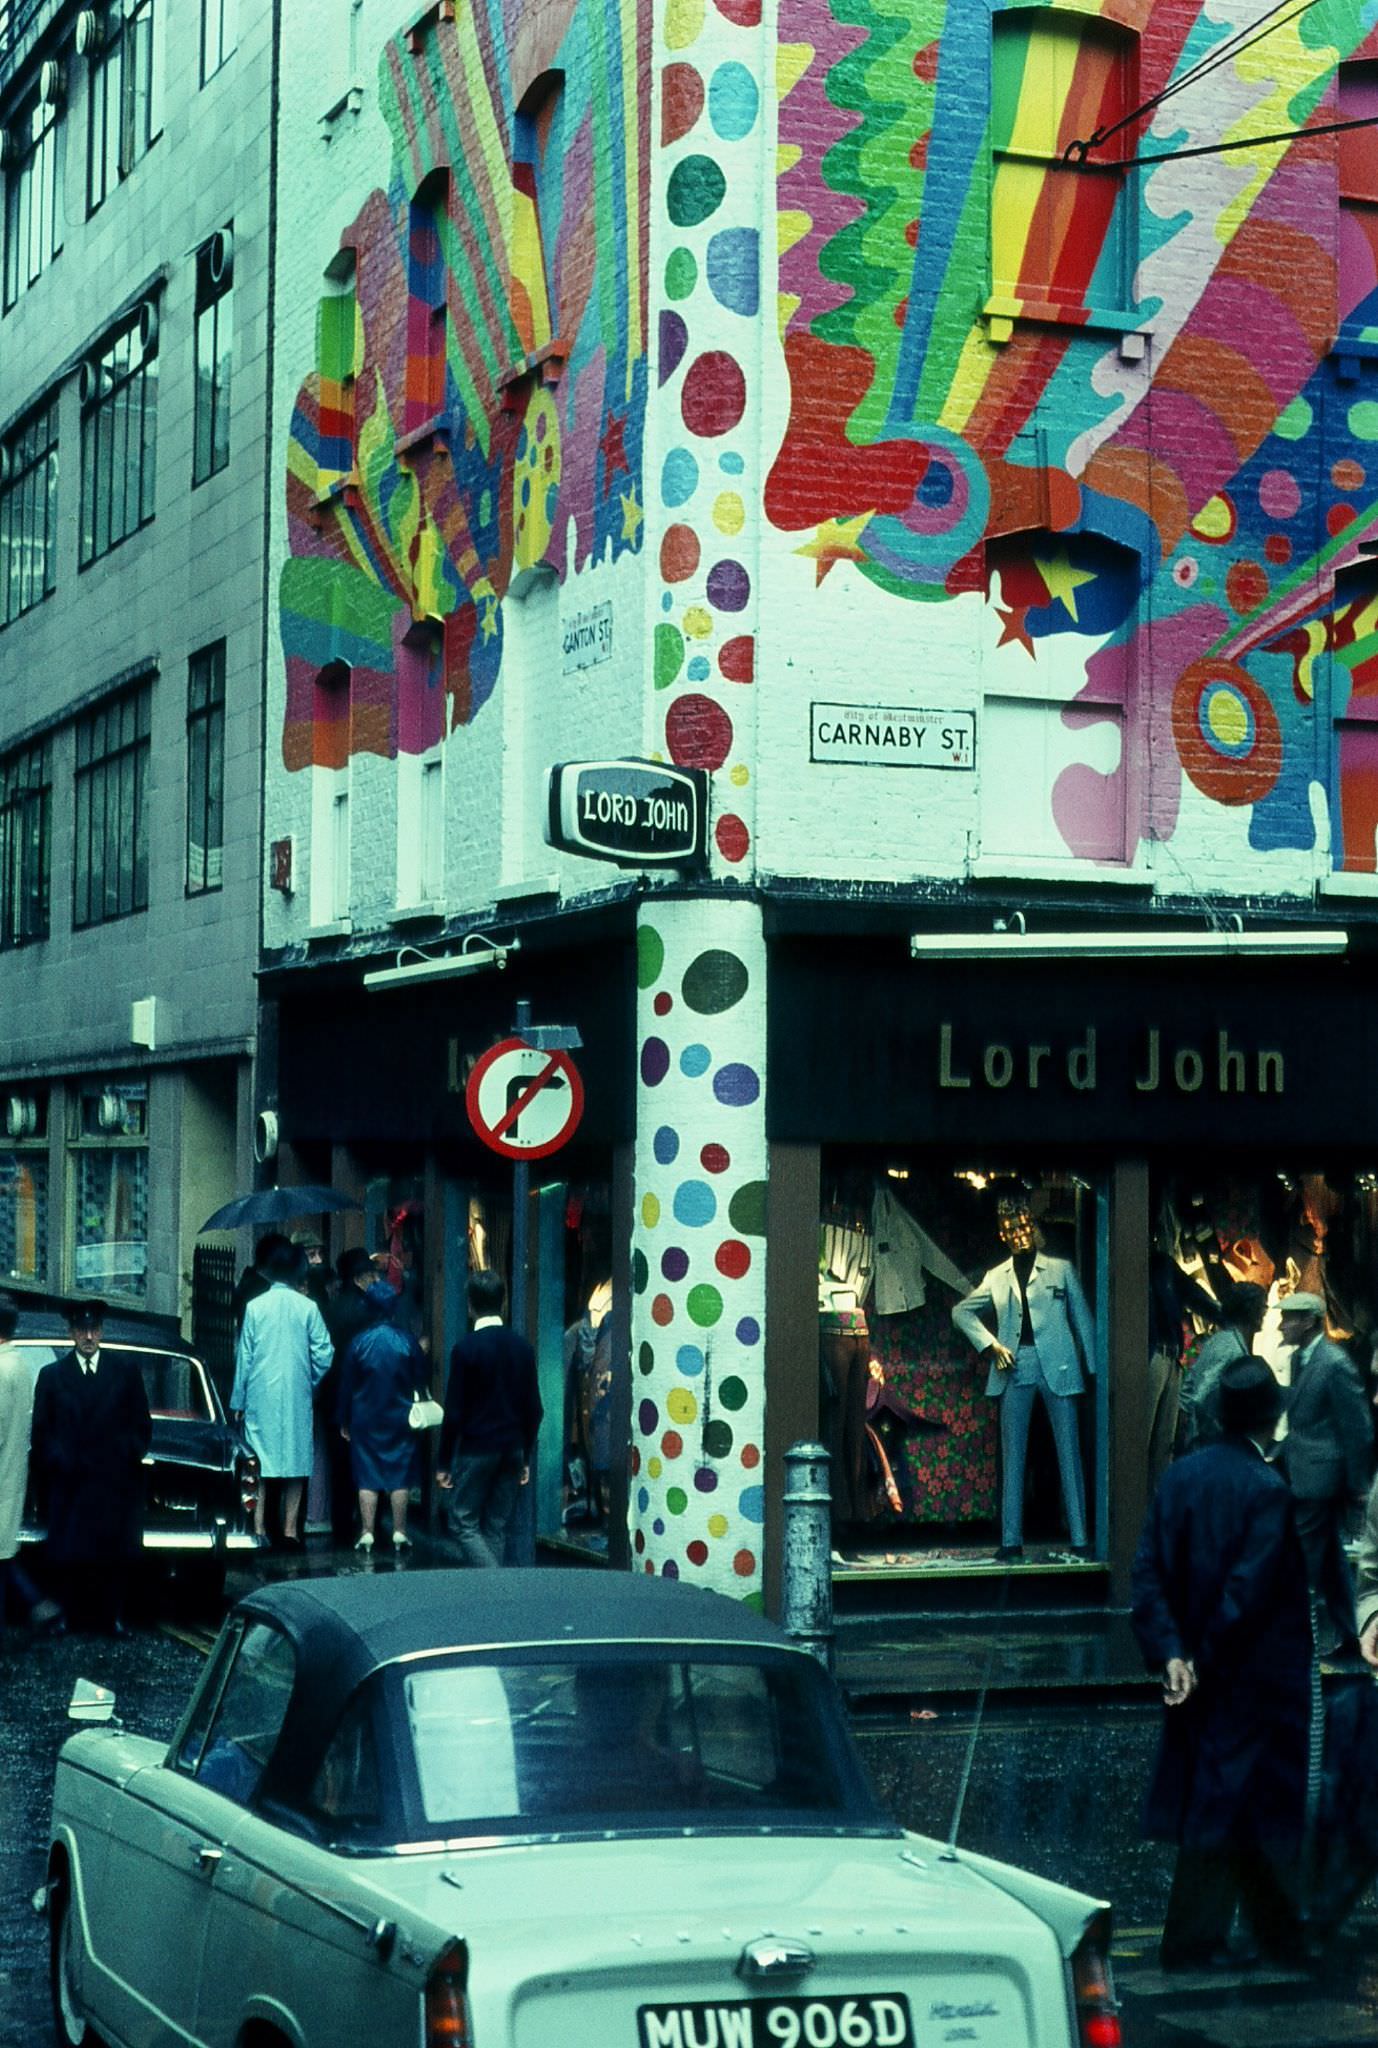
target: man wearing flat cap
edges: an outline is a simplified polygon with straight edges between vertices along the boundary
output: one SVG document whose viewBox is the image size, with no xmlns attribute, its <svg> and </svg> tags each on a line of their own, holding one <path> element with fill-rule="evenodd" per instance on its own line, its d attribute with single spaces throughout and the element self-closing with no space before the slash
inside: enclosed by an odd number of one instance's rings
<svg viewBox="0 0 1378 2048">
<path fill-rule="evenodd" d="M 1257 1946 L 1274 1959 L 1294 1961 L 1303 1949 L 1291 1882 L 1301 1860 L 1305 1814 L 1313 1658 L 1310 1598 L 1295 1501 L 1265 1456 L 1283 1408 L 1283 1392 L 1265 1361 L 1243 1357 L 1226 1366 L 1219 1383 L 1220 1438 L 1170 1466 L 1156 1490 L 1132 1570 L 1133 1626 L 1146 1663 L 1163 1678 L 1164 1719 L 1158 1758 L 1145 1809 L 1145 1833 L 1178 1843 L 1177 1862 L 1160 1945 L 1165 1969 L 1227 1961 L 1226 1945 L 1238 1907 Z"/>
<path fill-rule="evenodd" d="M 1280 1303 L 1283 1342 L 1293 1346 L 1286 1438 L 1280 1458 L 1297 1504 L 1297 1522 L 1313 1595 L 1323 1612 L 1318 1617 L 1318 1646 L 1324 1655 L 1350 1643 L 1354 1631 L 1354 1591 L 1342 1543 L 1350 1509 L 1364 1502 L 1370 1475 L 1371 1428 L 1360 1373 L 1344 1350 L 1325 1334 L 1325 1303 L 1318 1295 L 1296 1292 Z"/>
</svg>

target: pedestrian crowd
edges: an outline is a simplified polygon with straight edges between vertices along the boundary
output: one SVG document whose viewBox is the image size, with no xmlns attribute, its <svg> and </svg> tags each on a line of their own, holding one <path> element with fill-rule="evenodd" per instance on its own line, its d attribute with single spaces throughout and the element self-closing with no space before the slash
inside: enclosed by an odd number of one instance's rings
<svg viewBox="0 0 1378 2048">
<path fill-rule="evenodd" d="M 527 1483 L 542 1412 L 533 1347 L 501 1320 L 506 1287 L 495 1271 L 475 1270 L 467 1286 L 471 1330 L 452 1350 L 444 1406 L 430 1399 L 431 1367 L 425 1343 L 405 1325 L 402 1297 L 359 1247 L 342 1253 L 331 1276 L 319 1240 L 271 1234 L 260 1240 L 234 1295 L 237 1336 L 230 1413 L 258 1467 L 252 1526 L 262 1545 L 304 1551 L 312 1468 L 328 1501 L 333 1538 L 367 1555 L 385 1539 L 399 1559 L 411 1548 L 407 1514 L 421 1475 L 425 1429 L 440 1428 L 438 1485 L 463 1562 L 481 1568 L 503 1564 L 520 1489 Z M 23 1614 L 35 1632 L 64 1633 L 70 1628 L 125 1635 L 130 1572 L 142 1549 L 146 1462 L 154 1425 L 140 1365 L 125 1349 L 103 1347 L 106 1304 L 81 1298 L 66 1309 L 70 1348 L 34 1371 L 30 1356 L 12 1342 L 20 1319 L 16 1301 L 0 1293 L 0 1633 L 7 1614 Z M 20 1556 L 21 1531 L 30 1505 L 45 1533 L 37 1582 Z"/>
<path fill-rule="evenodd" d="M 1325 1299 L 1295 1291 L 1279 1302 L 1283 1345 L 1290 1347 L 1290 1387 L 1254 1349 L 1269 1302 L 1263 1287 L 1244 1281 L 1225 1291 L 1216 1332 L 1206 1340 L 1182 1382 L 1175 1455 L 1158 1480 L 1133 1567 L 1133 1626 L 1146 1663 L 1161 1676 L 1164 1710 L 1160 1749 L 1145 1809 L 1145 1832 L 1178 1846 L 1161 1946 L 1167 1970 L 1310 1962 L 1378 1870 L 1378 1824 L 1372 1792 L 1378 1736 L 1378 1674 L 1378 1480 L 1372 1481 L 1373 1422 L 1361 1375 L 1346 1350 L 1327 1334 Z M 1346 1555 L 1346 1536 L 1362 1513 L 1356 1582 Z M 1320 1662 L 1343 1675 L 1322 1695 Z"/>
</svg>

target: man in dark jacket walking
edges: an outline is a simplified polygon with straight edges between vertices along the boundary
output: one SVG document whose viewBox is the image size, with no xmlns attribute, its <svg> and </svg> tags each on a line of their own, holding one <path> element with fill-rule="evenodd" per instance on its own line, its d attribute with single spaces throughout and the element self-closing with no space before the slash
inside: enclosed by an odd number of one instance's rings
<svg viewBox="0 0 1378 2048">
<path fill-rule="evenodd" d="M 119 1352 L 101 1348 L 106 1306 L 98 1301 L 74 1301 L 67 1312 L 74 1349 L 41 1368 L 35 1389 L 31 1457 L 47 1519 L 47 1559 L 60 1580 L 62 1601 L 71 1622 L 116 1634 L 125 1633 L 122 1610 L 129 1567 L 141 1549 L 144 1497 L 142 1462 L 151 1442 L 152 1424 L 142 1375 L 136 1363 Z"/>
<path fill-rule="evenodd" d="M 1283 1406 L 1282 1390 L 1265 1362 L 1243 1358 L 1225 1368 L 1220 1385 L 1221 1440 L 1170 1467 L 1157 1489 L 1133 1568 L 1133 1626 L 1147 1664 L 1162 1673 L 1165 1714 L 1159 1756 L 1145 1811 L 1146 1833 L 1178 1843 L 1178 1857 L 1160 1948 L 1164 1968 L 1188 1967 L 1221 1957 L 1238 1904 L 1260 1946 L 1276 1957 L 1295 1958 L 1301 1947 L 1295 1909 L 1280 1872 L 1297 1869 L 1303 1842 L 1313 1651 L 1306 1568 L 1289 1488 L 1264 1460 Z"/>
<path fill-rule="evenodd" d="M 527 1483 L 530 1463 L 542 1415 L 534 1352 L 528 1342 L 503 1325 L 500 1313 L 505 1289 L 500 1273 L 479 1269 L 470 1278 L 466 1294 L 474 1328 L 453 1349 L 438 1456 L 437 1485 L 452 1493 L 449 1518 L 465 1564 L 477 1567 L 501 1566 L 507 1531 L 521 1486 Z"/>
</svg>

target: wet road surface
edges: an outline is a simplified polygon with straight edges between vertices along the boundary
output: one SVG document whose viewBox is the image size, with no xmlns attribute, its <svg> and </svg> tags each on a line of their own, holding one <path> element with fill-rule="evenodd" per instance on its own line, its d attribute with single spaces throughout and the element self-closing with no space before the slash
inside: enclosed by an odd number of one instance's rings
<svg viewBox="0 0 1378 2048">
<path fill-rule="evenodd" d="M 1157 1735 L 1158 1712 L 1143 1701 L 1089 1694 L 1068 1704 L 997 1698 L 981 1724 L 960 1833 L 961 1843 L 1114 1900 L 1118 1933 L 1116 1963 L 1128 2048 L 1343 2048 L 1378 2043 L 1378 1916 L 1371 1896 L 1320 1972 L 1161 1975 L 1153 1958 L 1171 1869 L 1171 1851 L 1139 1840 L 1137 1814 Z M 0 1652 L 0 2048 L 34 2048 L 50 2039 L 45 1924 L 28 1903 L 43 1874 L 53 1764 L 67 1733 L 66 1703 L 78 1674 L 112 1685 L 123 1722 L 145 1734 L 171 1736 L 202 1660 L 197 1638 L 149 1628 L 125 1643 L 77 1639 L 32 1643 L 18 1630 Z M 973 1723 L 974 1700 L 957 1705 L 866 1711 L 856 1725 L 867 1764 L 886 1805 L 908 1826 L 943 1838 L 948 1833 Z"/>
</svg>

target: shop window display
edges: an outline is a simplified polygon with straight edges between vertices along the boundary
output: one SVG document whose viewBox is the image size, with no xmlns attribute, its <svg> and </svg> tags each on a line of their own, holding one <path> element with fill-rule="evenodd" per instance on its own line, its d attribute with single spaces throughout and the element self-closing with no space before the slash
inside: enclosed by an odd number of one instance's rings
<svg viewBox="0 0 1378 2048">
<path fill-rule="evenodd" d="M 999 1538 L 999 1402 L 987 1396 L 991 1360 L 975 1356 L 971 1335 L 954 1325 L 953 1313 L 989 1271 L 1009 1256 L 999 1237 L 1000 1204 L 1025 1209 L 1049 1259 L 1068 1262 L 1093 1304 L 1098 1190 L 1091 1179 L 1067 1170 L 949 1162 L 825 1165 L 819 1268 L 821 1416 L 833 1458 L 835 1561 L 844 1566 L 889 1561 L 921 1566 L 987 1560 Z M 1090 1524 L 1073 1529 L 1064 1513 L 1056 1447 L 1044 1413 L 1033 1414 L 1029 1439 L 1026 1527 L 1030 1540 L 1054 1550 L 1087 1541 Z M 1071 1402 L 1078 1464 L 1089 1472 L 1095 1432 L 1086 1401 Z M 1083 1335 L 1094 1351 L 1093 1308 L 1088 1305 Z"/>
<path fill-rule="evenodd" d="M 46 1281 L 49 1219 L 46 1095 L 10 1097 L 5 1124 L 12 1144 L 0 1153 L 0 1270 L 10 1282 L 42 1284 Z"/>
<path fill-rule="evenodd" d="M 71 1280 L 74 1293 L 142 1300 L 146 1291 L 148 1233 L 147 1082 L 123 1079 L 82 1089 L 78 1099 L 76 1129 L 72 1139 L 74 1224 Z"/>
</svg>

